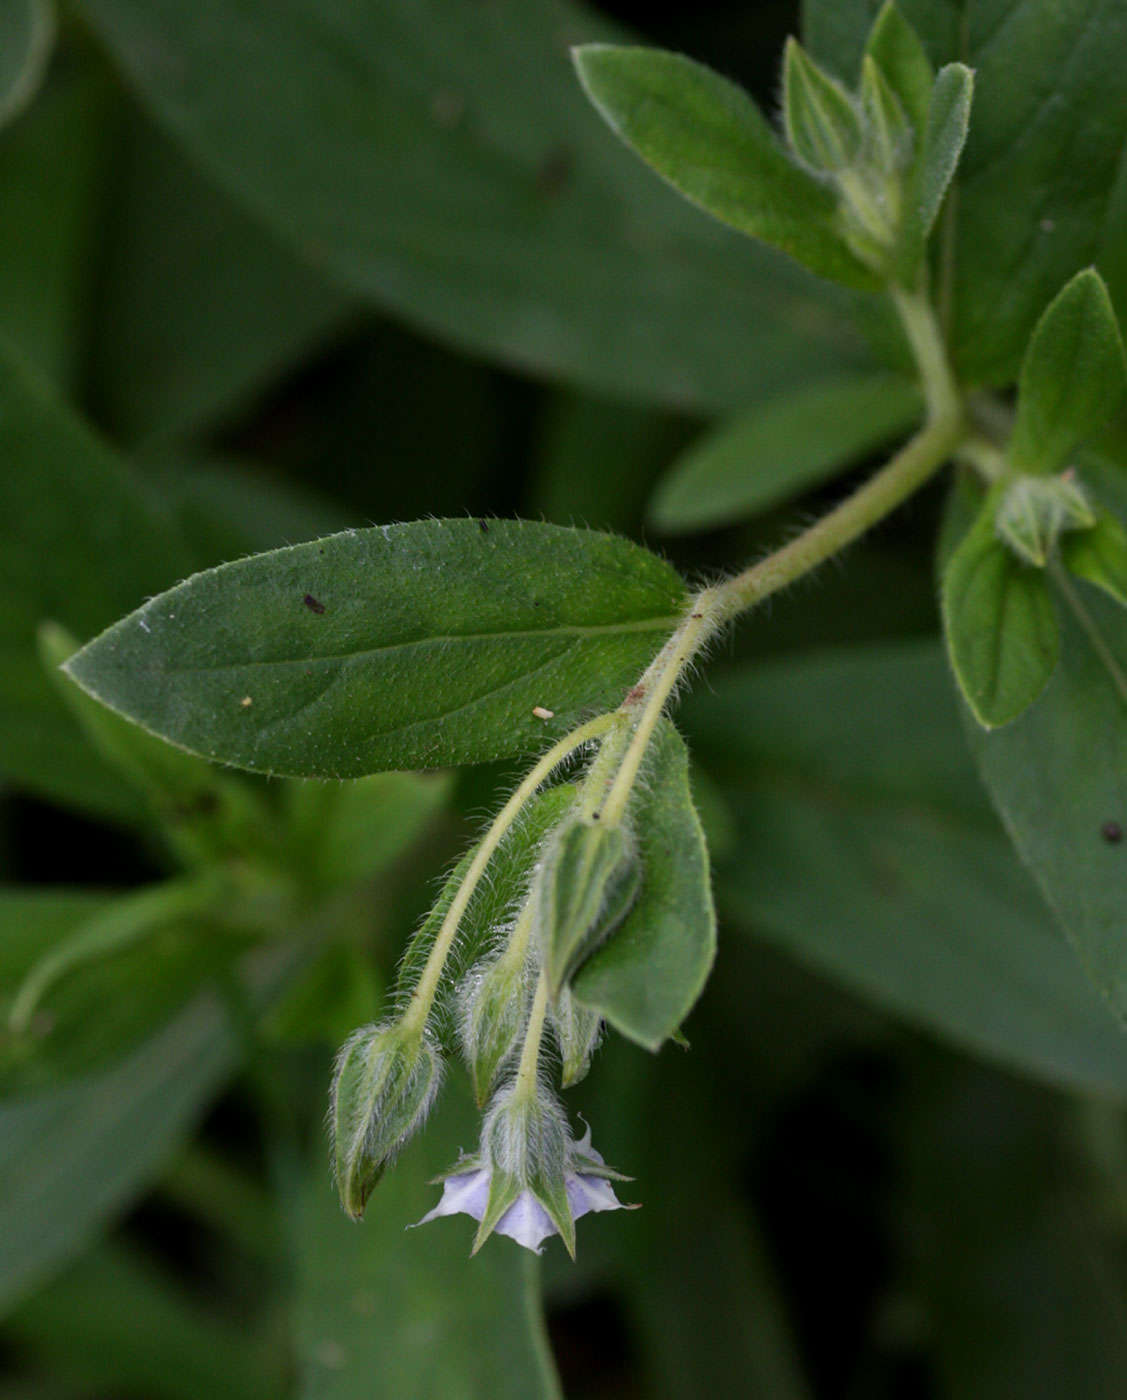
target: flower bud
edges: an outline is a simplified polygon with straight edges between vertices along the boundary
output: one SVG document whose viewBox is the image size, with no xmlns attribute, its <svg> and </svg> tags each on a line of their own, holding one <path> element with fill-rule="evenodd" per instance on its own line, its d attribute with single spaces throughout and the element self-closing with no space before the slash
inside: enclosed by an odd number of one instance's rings
<svg viewBox="0 0 1127 1400">
<path fill-rule="evenodd" d="M 853 165 L 859 155 L 862 139 L 861 120 L 853 101 L 837 82 L 813 62 L 794 38 L 787 40 L 784 63 L 784 121 L 787 139 L 796 157 L 814 173 L 835 174 Z"/>
<path fill-rule="evenodd" d="M 537 916 L 542 954 L 553 999 L 581 962 L 622 922 L 635 900 L 641 883 L 641 866 L 632 841 L 620 826 L 602 826 L 596 821 L 577 820 L 559 829 L 546 855 L 537 891 Z"/>
<path fill-rule="evenodd" d="M 499 1091 L 483 1122 L 481 1140 L 482 1161 L 490 1164 L 492 1172 L 489 1195 L 474 1243 L 475 1253 L 510 1209 L 527 1192 L 527 1208 L 533 1215 L 546 1216 L 551 1228 L 560 1234 L 570 1254 L 574 1255 L 575 1230 L 566 1190 L 569 1139 L 566 1118 L 557 1098 L 539 1086 L 529 1095 L 513 1084 Z"/>
<path fill-rule="evenodd" d="M 1061 534 L 1066 531 L 1090 529 L 1097 521 L 1084 491 L 1070 471 L 1057 476 L 1019 476 L 1005 489 L 995 515 L 995 529 L 1000 539 L 1025 562 L 1038 567 L 1044 567 Z"/>
<path fill-rule="evenodd" d="M 524 969 L 503 952 L 499 957 L 477 964 L 462 982 L 458 992 L 459 1031 L 478 1106 L 483 1106 L 493 1089 L 502 1070 L 521 1041 L 529 1003 L 529 985 Z"/>
<path fill-rule="evenodd" d="M 358 1028 L 340 1050 L 336 1061 L 330 1111 L 335 1177 L 343 1208 L 355 1220 L 361 1219 L 367 1201 L 387 1164 L 421 1125 L 440 1086 L 443 1064 L 437 1049 L 425 1035 L 405 1031 L 397 1021 Z"/>
<path fill-rule="evenodd" d="M 602 1019 L 599 1014 L 580 1005 L 568 987 L 563 987 L 557 997 L 551 1011 L 552 1023 L 561 1057 L 561 1088 L 567 1088 L 585 1078 L 593 1053 L 601 1034 Z"/>
</svg>

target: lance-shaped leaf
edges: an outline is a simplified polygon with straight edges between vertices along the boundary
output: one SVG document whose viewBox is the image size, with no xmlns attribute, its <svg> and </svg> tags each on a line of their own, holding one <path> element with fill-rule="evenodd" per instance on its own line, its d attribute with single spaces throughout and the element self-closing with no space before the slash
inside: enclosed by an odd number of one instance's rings
<svg viewBox="0 0 1127 1400">
<path fill-rule="evenodd" d="M 625 1036 L 654 1051 L 680 1026 L 704 987 L 715 953 L 715 916 L 709 880 L 708 852 L 689 786 L 687 749 L 672 724 L 663 720 L 655 734 L 647 760 L 645 784 L 630 806 L 643 876 L 637 899 L 618 930 L 581 966 L 571 985 L 577 1003 L 598 1013 Z"/>
<path fill-rule="evenodd" d="M 998 538 L 995 528 L 997 493 L 991 493 L 982 505 L 974 523 L 944 569 L 942 593 L 943 620 L 949 655 L 960 686 L 978 721 L 988 729 L 1008 723 L 1030 706 L 1047 684 L 1057 662 L 1060 632 L 1044 571 L 1022 561 Z"/>
<path fill-rule="evenodd" d="M 865 155 L 875 168 L 887 174 L 895 174 L 907 167 L 910 162 L 913 147 L 914 131 L 900 99 L 875 60 L 866 55 L 863 65 L 859 96 L 865 119 Z"/>
<path fill-rule="evenodd" d="M 819 274 L 852 286 L 875 286 L 873 276 L 846 248 L 832 224 L 836 203 L 831 193 L 787 158 L 762 114 L 745 92 L 710 69 L 682 55 L 659 50 L 599 44 L 576 49 L 575 63 L 587 94 L 615 132 L 676 189 L 713 216 L 785 252 Z"/>
<path fill-rule="evenodd" d="M 709 432 L 675 461 L 659 485 L 649 511 L 655 524 L 671 532 L 701 529 L 749 517 L 831 476 L 914 426 L 923 411 L 917 387 L 883 372 L 834 378 L 757 405 L 752 411 Z"/>
<path fill-rule="evenodd" d="M 142 103 L 201 169 L 318 272 L 365 300 L 453 342 L 501 360 L 639 398 L 736 408 L 767 379 L 780 386 L 843 354 L 864 359 L 839 301 L 792 266 L 703 220 L 607 136 L 589 108 L 568 61 L 569 43 L 621 37 L 607 22 L 566 0 L 492 0 L 484 5 L 392 0 L 352 5 L 303 0 L 264 6 L 257 0 L 184 5 L 183 0 L 81 0 L 80 9 Z M 270 349 L 257 271 L 250 291 L 257 345 Z M 137 310 L 127 331 L 132 345 L 174 346 L 140 324 Z M 223 256 L 240 306 L 247 303 L 230 256 Z M 794 235 L 813 246 L 823 238 L 800 223 Z M 144 397 L 135 367 L 132 399 Z M 168 387 L 153 384 L 171 408 Z M 216 306 L 208 324 L 222 325 Z"/>
<path fill-rule="evenodd" d="M 862 125 L 857 105 L 839 83 L 812 61 L 792 36 L 787 42 L 784 57 L 784 122 L 788 142 L 799 161 L 817 174 L 833 174 L 852 166 L 860 155 L 862 143 Z"/>
<path fill-rule="evenodd" d="M 95 750 L 119 771 L 122 777 L 144 797 L 180 860 L 199 863 L 229 856 L 234 852 L 262 854 L 277 842 L 271 811 L 245 781 L 163 742 L 92 699 L 62 673 L 60 668 L 79 648 L 68 632 L 52 623 L 44 623 L 38 633 L 39 652 L 48 674 Z"/>
<path fill-rule="evenodd" d="M 146 1186 L 174 1146 L 186 1136 L 209 1100 L 239 1059 L 238 1043 L 227 1016 L 213 996 L 201 996 L 131 1054 L 114 1065 L 43 1094 L 7 1098 L 0 1109 L 0 1263 L 0 1308 L 37 1286 L 79 1250 Z M 255 1001 L 275 995 L 294 967 L 293 953 L 271 950 L 248 971 L 248 987 Z"/>
<path fill-rule="evenodd" d="M 736 830 L 733 849 L 716 863 L 717 897 L 725 924 L 770 942 L 879 1005 L 1039 1079 L 1127 1097 L 1127 1039 L 1082 970 L 990 810 L 969 757 L 949 676 L 939 646 L 929 641 L 846 649 L 738 667 L 687 702 L 684 712 L 694 751 L 722 785 Z M 1109 956 L 1121 927 L 1127 887 L 1123 849 L 1102 842 L 1095 815 L 1124 809 L 1125 725 L 1099 732 L 1103 710 L 1083 736 L 1094 757 L 1071 795 L 1063 767 L 1075 761 L 1081 737 L 1058 760 L 1048 724 L 1036 726 L 1043 753 L 1026 743 L 1009 768 L 1015 796 L 1041 797 L 1029 820 L 1047 851 L 1092 788 L 1075 817 L 1074 856 L 1087 859 L 1071 887 L 1078 905 L 1085 885 L 1088 914 L 1105 911 Z M 971 736 L 987 751 L 1007 746 L 1049 706 L 1071 663 L 1067 644 L 1061 667 L 1040 703 L 1010 727 Z M 1064 851 L 1051 868 L 1058 879 Z"/>
<path fill-rule="evenodd" d="M 957 166 L 967 137 L 975 75 L 964 64 L 954 63 L 943 68 L 937 75 L 930 99 L 926 126 L 918 140 L 918 152 L 908 185 L 897 257 L 898 273 L 908 281 L 916 276 L 932 229 Z"/>
<path fill-rule="evenodd" d="M 85 427 L 10 347 L 0 345 L 0 522 L 0 771 L 20 783 L 54 798 L 124 817 L 144 810 L 110 767 L 96 755 L 54 690 L 36 655 L 36 628 L 49 618 L 85 639 L 190 569 L 190 555 L 171 522 L 124 465 Z"/>
<path fill-rule="evenodd" d="M 962 60 L 976 74 L 975 110 L 965 154 L 960 163 L 951 222 L 944 230 L 946 280 L 951 282 L 950 348 L 962 381 L 1000 386 L 1014 382 L 1031 332 L 1045 306 L 1075 270 L 1095 261 L 1104 272 L 1121 316 L 1127 304 L 1127 199 L 1123 199 L 1122 162 L 1127 126 L 1127 105 L 1123 101 L 1123 54 L 1127 48 L 1127 10 L 1116 3 L 1097 7 L 1057 0 L 978 0 L 971 6 L 904 0 L 904 8 L 935 63 Z M 805 40 L 814 57 L 847 83 L 855 77 L 870 26 L 871 6 L 863 0 L 804 0 L 803 12 Z"/>
<path fill-rule="evenodd" d="M 202 918 L 217 909 L 226 889 L 222 878 L 211 872 L 200 876 L 162 883 L 125 895 L 45 948 L 23 972 L 7 1015 L 8 1031 L 17 1037 L 28 1034 L 36 1010 L 51 988 L 81 966 L 103 960 L 144 940 L 165 926 L 187 919 Z"/>
<path fill-rule="evenodd" d="M 1047 307 L 1032 334 L 1021 368 L 1017 414 L 1008 454 L 1014 471 L 1041 474 L 1054 472 L 1065 466 L 1076 448 L 1106 423 L 1121 404 L 1127 384 L 1127 364 L 1116 318 L 1104 281 L 1094 268 L 1085 269 L 1074 276 Z"/>
<path fill-rule="evenodd" d="M 1062 572 L 1054 582 L 1059 597 L 1063 634 L 1061 661 L 1040 702 L 1012 724 L 990 734 L 974 729 L 969 736 L 983 776 L 1013 841 L 1070 936 L 1092 980 L 1123 1019 L 1127 1019 L 1127 960 L 1123 935 L 1127 893 L 1127 869 L 1121 835 L 1127 827 L 1127 629 L 1121 607 L 1097 591 L 1080 589 Z M 1106 472 L 1092 486 L 1121 514 L 1127 507 L 1127 495 L 1120 473 Z"/>
<path fill-rule="evenodd" d="M 1116 517 L 1102 508 L 1096 508 L 1096 523 L 1092 528 L 1067 535 L 1061 541 L 1061 559 L 1069 572 L 1102 590 L 1122 605 L 1127 606 L 1127 533 Z"/>
<path fill-rule="evenodd" d="M 586 708 L 615 704 L 675 624 L 687 594 L 667 564 L 628 541 L 583 530 L 511 521 L 446 520 L 359 530 L 256 556 L 202 573 L 154 599 L 103 634 L 70 661 L 67 672 L 97 698 L 160 736 L 201 755 L 257 771 L 308 777 L 354 777 L 384 769 L 438 767 L 528 752 L 570 728 Z"/>
<path fill-rule="evenodd" d="M 873 61 L 898 97 L 913 128 L 914 141 L 918 152 L 926 125 L 934 80 L 934 71 L 918 35 L 893 0 L 886 0 L 873 24 L 866 43 L 865 57 Z"/>
</svg>

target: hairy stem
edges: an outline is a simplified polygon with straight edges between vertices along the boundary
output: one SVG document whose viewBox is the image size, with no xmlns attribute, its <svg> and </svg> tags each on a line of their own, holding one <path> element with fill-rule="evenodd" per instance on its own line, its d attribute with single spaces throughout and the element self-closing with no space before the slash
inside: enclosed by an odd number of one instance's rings
<svg viewBox="0 0 1127 1400">
<path fill-rule="evenodd" d="M 535 894 L 530 894 L 526 899 L 514 924 L 507 943 L 498 961 L 518 971 L 523 966 L 532 930 L 535 923 Z"/>
<path fill-rule="evenodd" d="M 721 620 L 727 620 L 753 607 L 773 593 L 799 579 L 863 535 L 917 491 L 950 458 L 960 443 L 964 429 L 960 415 L 932 420 L 878 471 L 846 500 L 788 544 L 715 590 Z"/>
<path fill-rule="evenodd" d="M 535 1093 L 540 1050 L 548 1001 L 548 983 L 545 971 L 540 972 L 530 1012 L 516 1078 L 515 1095 L 519 1098 L 530 1097 Z"/>
<path fill-rule="evenodd" d="M 685 669 L 723 620 L 716 604 L 720 590 L 706 589 L 696 595 L 685 618 L 625 700 L 619 712 L 630 720 L 632 731 L 629 743 L 600 810 L 594 813 L 611 826 L 621 820 L 654 728 L 673 690 Z"/>
<path fill-rule="evenodd" d="M 601 807 L 591 813 L 611 824 L 621 821 L 655 725 L 681 676 L 707 641 L 727 622 L 807 574 L 860 537 L 917 491 L 956 452 L 967 433 L 964 409 L 932 307 L 924 295 L 893 287 L 891 293 L 916 360 L 928 410 L 928 423 L 887 464 L 842 503 L 792 541 L 718 587 L 701 590 L 692 600 L 684 619 L 624 701 L 618 713 L 628 719 L 632 733 Z"/>
<path fill-rule="evenodd" d="M 471 898 L 492 856 L 508 831 L 536 790 L 564 760 L 586 743 L 604 734 L 616 722 L 613 713 L 597 717 L 569 733 L 546 752 L 520 783 L 492 824 L 480 843 L 463 880 L 448 909 L 402 1020 L 404 1030 L 421 1034 L 431 1010 L 446 961 Z"/>
<path fill-rule="evenodd" d="M 947 420 L 962 421 L 964 416 L 960 393 L 950 367 L 943 335 L 930 302 L 925 295 L 892 285 L 890 291 L 917 365 L 931 423 Z"/>
</svg>

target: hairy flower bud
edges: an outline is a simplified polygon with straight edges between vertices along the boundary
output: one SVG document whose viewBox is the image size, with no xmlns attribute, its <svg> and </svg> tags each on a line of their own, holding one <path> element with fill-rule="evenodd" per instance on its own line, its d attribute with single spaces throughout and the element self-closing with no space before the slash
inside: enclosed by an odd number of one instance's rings
<svg viewBox="0 0 1127 1400">
<path fill-rule="evenodd" d="M 1096 519 L 1084 490 L 1069 471 L 1057 476 L 1019 476 L 1005 489 L 995 515 L 995 529 L 1000 539 L 1025 562 L 1038 567 L 1044 567 L 1061 534 L 1067 531 L 1088 529 L 1095 525 Z"/>
<path fill-rule="evenodd" d="M 537 892 L 537 914 L 541 952 L 553 999 L 581 962 L 621 923 L 636 899 L 641 881 L 641 865 L 633 843 L 621 826 L 604 827 L 595 821 L 577 820 L 560 828 L 546 855 Z"/>
<path fill-rule="evenodd" d="M 397 1021 L 358 1028 L 341 1049 L 336 1060 L 330 1111 L 335 1177 L 343 1208 L 354 1220 L 362 1217 L 368 1198 L 390 1160 L 422 1124 L 440 1086 L 443 1064 L 437 1049 L 425 1035 L 405 1031 Z"/>
<path fill-rule="evenodd" d="M 551 1019 L 561 1057 L 561 1088 L 568 1088 L 585 1077 L 602 1029 L 602 1019 L 599 1014 L 580 1005 L 566 986 L 560 992 L 551 1010 Z"/>
<path fill-rule="evenodd" d="M 459 1031 L 478 1106 L 483 1106 L 496 1084 L 501 1072 L 520 1043 L 530 1000 L 529 981 L 523 968 L 503 952 L 499 957 L 477 964 L 463 980 L 458 993 Z"/>
<path fill-rule="evenodd" d="M 591 1147 L 589 1131 L 579 1142 L 571 1138 L 562 1106 L 542 1085 L 529 1095 L 515 1081 L 499 1091 L 483 1123 L 479 1154 L 461 1160 L 443 1179 L 443 1198 L 419 1223 L 463 1212 L 479 1222 L 474 1253 L 494 1231 L 508 1236 L 525 1247 L 538 1253 L 544 1239 L 558 1232 L 572 1257 L 575 1250 L 575 1221 L 586 1213 L 625 1208 L 615 1195 L 611 1181 L 627 1179 L 607 1168 L 601 1156 Z"/>
<path fill-rule="evenodd" d="M 783 97 L 784 126 L 788 142 L 797 159 L 815 173 L 836 173 L 852 165 L 859 155 L 862 141 L 862 123 L 855 103 L 836 81 L 812 61 L 794 38 L 787 41 L 784 60 Z"/>
</svg>

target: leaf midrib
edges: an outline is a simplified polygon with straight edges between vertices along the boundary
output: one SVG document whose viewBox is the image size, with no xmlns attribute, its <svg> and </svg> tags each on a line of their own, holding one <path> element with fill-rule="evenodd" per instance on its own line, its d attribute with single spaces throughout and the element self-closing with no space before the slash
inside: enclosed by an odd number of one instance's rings
<svg viewBox="0 0 1127 1400">
<path fill-rule="evenodd" d="M 627 622 L 583 626 L 571 625 L 551 628 L 508 630 L 450 635 L 432 635 L 349 652 L 324 655 L 299 655 L 276 659 L 241 660 L 236 662 L 179 666 L 168 664 L 159 668 L 169 675 L 185 675 L 234 671 L 264 667 L 308 666 L 312 664 L 330 664 L 361 660 L 393 652 L 417 648 L 502 640 L 549 639 L 560 637 L 579 638 L 675 629 L 680 619 L 676 614 Z"/>
</svg>

